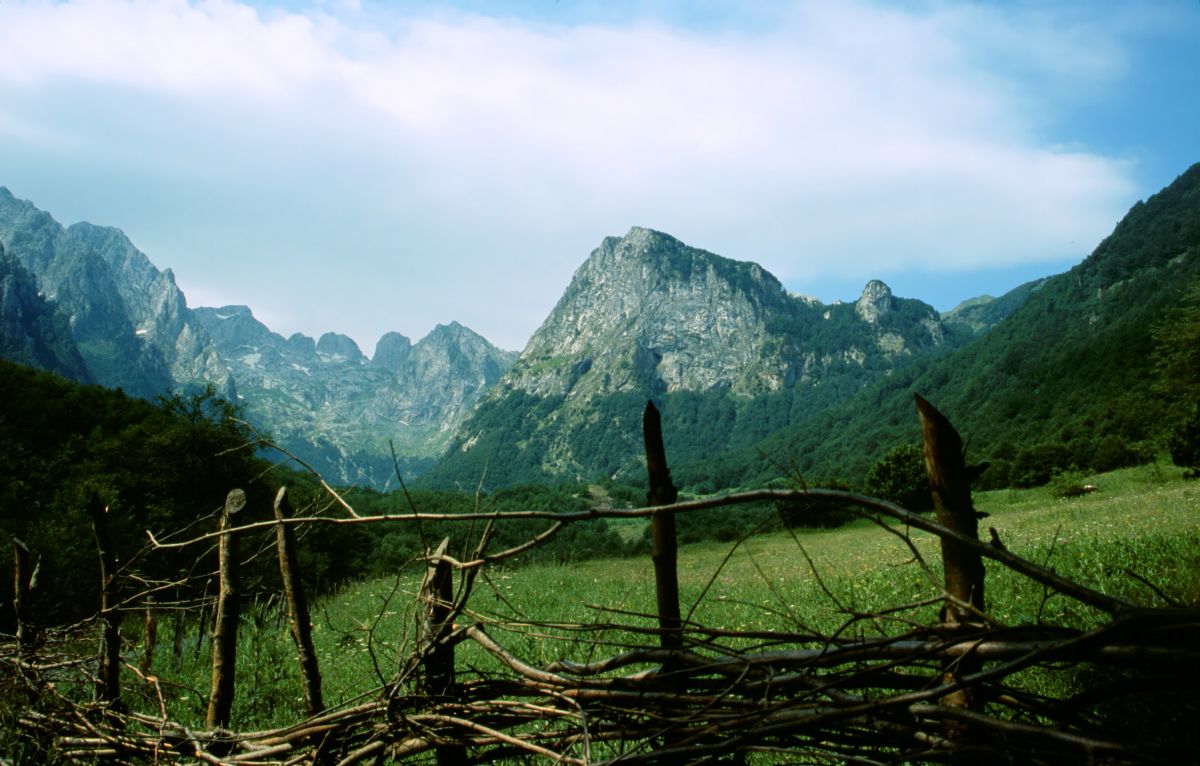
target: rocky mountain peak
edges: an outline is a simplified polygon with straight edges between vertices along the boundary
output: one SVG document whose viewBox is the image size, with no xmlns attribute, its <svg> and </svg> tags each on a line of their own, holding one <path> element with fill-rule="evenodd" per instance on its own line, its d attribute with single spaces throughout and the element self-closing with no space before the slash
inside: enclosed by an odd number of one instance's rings
<svg viewBox="0 0 1200 766">
<path fill-rule="evenodd" d="M 895 299 L 890 288 L 883 282 L 879 280 L 871 280 L 865 286 L 861 296 L 855 305 L 855 313 L 863 320 L 872 324 L 876 323 L 880 317 L 895 309 Z"/>
<path fill-rule="evenodd" d="M 250 308 L 243 305 L 227 305 L 218 308 L 200 307 L 193 310 L 213 339 L 226 346 L 256 346 L 271 342 L 271 331 L 254 317 Z"/>
<path fill-rule="evenodd" d="M 0 238 L 17 261 L 35 277 L 40 294 L 55 302 L 69 319 L 71 333 L 93 381 L 141 396 L 162 395 L 180 386 L 212 382 L 223 388 L 228 378 L 206 334 L 196 321 L 169 272 L 160 272 L 119 229 L 80 222 L 66 228 L 27 201 L 17 199 L 6 189 L 0 189 Z"/>
<path fill-rule="evenodd" d="M 489 466 L 499 481 L 527 481 L 542 476 L 611 476 L 640 469 L 638 441 L 611 434 L 635 433 L 646 397 L 661 403 L 683 440 L 695 439 L 697 459 L 708 459 L 732 442 L 733 434 L 765 433 L 773 422 L 805 417 L 921 356 L 938 352 L 945 338 L 936 311 L 921 302 L 895 297 L 884 282 L 871 281 L 858 302 L 829 304 L 787 292 L 777 279 L 758 264 L 726 258 L 688 245 L 661 232 L 635 227 L 622 237 L 606 237 L 577 270 L 566 291 L 513 366 L 465 422 L 432 476 L 465 479 Z M 520 424 L 518 438 L 495 428 L 500 423 Z"/>
<path fill-rule="evenodd" d="M 64 228 L 53 217 L 0 186 L 0 356 L 149 397 L 212 382 L 226 396 L 242 403 L 250 420 L 333 481 L 381 486 L 393 476 L 392 444 L 405 471 L 418 470 L 445 449 L 454 428 L 516 358 L 456 322 L 440 326 L 415 345 L 398 333 L 386 333 L 377 344 L 374 363 L 368 363 L 354 339 L 332 332 L 315 339 L 297 332 L 286 339 L 258 320 L 247 305 L 189 308 L 170 270 L 160 270 L 117 228 L 80 223 Z"/>
<path fill-rule="evenodd" d="M 623 238 L 607 237 L 580 266 L 558 304 L 532 338 L 510 377 L 513 385 L 530 393 L 561 394 L 578 387 L 577 395 L 637 390 L 702 390 L 731 384 L 735 390 L 777 390 L 783 383 L 785 362 L 776 355 L 763 353 L 770 336 L 765 329 L 767 318 L 794 304 L 780 283 L 757 264 L 737 261 L 686 245 L 673 237 L 650 229 L 634 227 Z"/>
<path fill-rule="evenodd" d="M 316 341 L 311 337 L 298 332 L 289 336 L 285 342 L 286 348 L 292 353 L 303 356 L 311 357 L 315 357 L 316 353 Z"/>
<path fill-rule="evenodd" d="M 318 339 L 316 345 L 316 353 L 330 357 L 330 360 L 365 361 L 362 353 L 355 341 L 348 336 L 331 332 L 327 332 Z"/>
<path fill-rule="evenodd" d="M 401 369 L 411 350 L 412 344 L 409 338 L 397 332 L 387 332 L 378 340 L 371 362 L 376 365 L 391 370 L 397 370 Z"/>
</svg>

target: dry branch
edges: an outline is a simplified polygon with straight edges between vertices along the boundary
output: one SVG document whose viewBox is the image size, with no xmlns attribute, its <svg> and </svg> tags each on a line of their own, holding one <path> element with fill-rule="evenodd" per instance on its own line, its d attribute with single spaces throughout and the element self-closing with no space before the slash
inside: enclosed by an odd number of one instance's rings
<svg viewBox="0 0 1200 766">
<path fill-rule="evenodd" d="M 272 521 L 236 526 L 230 520 L 238 505 L 232 492 L 220 530 L 179 542 L 152 542 L 161 549 L 219 541 L 223 554 L 232 549 L 236 534 L 272 525 L 282 554 L 291 531 L 299 524 L 357 524 L 432 520 L 489 523 L 476 550 L 455 561 L 443 546 L 427 558 L 426 582 L 414 606 L 425 616 L 419 640 L 405 643 L 396 678 L 362 694 L 355 704 L 316 712 L 277 730 L 232 733 L 217 731 L 229 718 L 211 714 L 203 732 L 167 720 L 158 683 L 142 676 L 153 689 L 151 710 L 97 716 L 98 705 L 75 703 L 60 691 L 68 678 L 91 682 L 87 664 L 71 657 L 72 636 L 48 639 L 35 664 L 12 644 L 0 647 L 0 661 L 38 701 L 19 718 L 22 730 L 64 759 L 123 763 L 296 764 L 359 764 L 424 757 L 475 763 L 539 760 L 577 764 L 671 764 L 765 753 L 808 762 L 883 763 L 975 761 L 1136 764 L 1198 762 L 1200 747 L 1186 736 L 1151 744 L 1114 733 L 1088 714 L 1094 698 L 1043 699 L 1021 689 L 1026 670 L 1119 669 L 1132 674 L 1131 690 L 1176 683 L 1200 706 L 1200 611 L 1186 608 L 1148 609 L 1099 592 L 1009 552 L 995 536 L 990 544 L 977 540 L 959 437 L 936 424 L 927 449 L 941 504 L 958 517 L 971 510 L 970 524 L 945 516 L 933 521 L 881 500 L 834 490 L 762 490 L 675 504 L 671 491 L 652 490 L 647 508 L 556 513 L 543 511 L 359 516 L 343 501 L 346 517 L 286 518 L 286 495 L 281 491 Z M 749 502 L 804 498 L 831 500 L 856 506 L 898 536 L 923 566 L 906 528 L 928 531 L 964 562 L 965 580 L 945 582 L 946 620 L 922 625 L 904 615 L 926 600 L 865 613 L 848 609 L 843 629 L 827 634 L 812 630 L 742 631 L 675 618 L 649 628 L 668 611 L 646 615 L 605 608 L 604 621 L 587 624 L 500 623 L 469 609 L 473 579 L 486 565 L 536 546 L 568 523 L 600 518 L 653 518 Z M 1098 627 L 1086 631 L 1042 624 L 1005 626 L 986 613 L 981 580 L 971 580 L 970 569 L 984 557 L 1109 616 Z M 566 641 L 559 659 L 539 665 L 504 645 L 490 628 L 531 628 L 543 641 Z M 496 554 L 485 553 L 492 522 L 504 519 L 546 519 L 553 524 L 531 540 Z M 454 666 L 455 645 L 471 641 L 498 663 L 488 672 Z M 648 465 L 670 485 L 665 456 L 647 435 Z M 873 621 L 897 626 L 898 635 L 863 638 L 858 626 Z M 585 661 L 565 658 L 576 641 L 592 645 Z M 224 654 L 232 678 L 233 650 L 219 653 L 214 635 L 214 694 L 217 698 L 216 656 Z M 971 699 L 970 707 L 938 704 L 955 693 Z M 218 634 L 230 613 L 218 606 Z M 453 569 L 462 573 L 455 593 Z"/>
</svg>

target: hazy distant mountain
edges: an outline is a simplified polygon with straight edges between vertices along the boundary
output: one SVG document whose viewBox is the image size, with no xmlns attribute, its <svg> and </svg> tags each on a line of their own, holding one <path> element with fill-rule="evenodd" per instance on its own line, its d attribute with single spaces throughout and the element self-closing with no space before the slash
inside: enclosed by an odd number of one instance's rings
<svg viewBox="0 0 1200 766">
<path fill-rule="evenodd" d="M 285 340 L 255 320 L 247 307 L 190 310 L 170 270 L 160 271 L 119 230 L 80 222 L 65 229 L 49 215 L 0 186 L 0 302 L 0 356 L 147 398 L 211 384 L 221 393 L 244 402 L 254 425 L 332 480 L 383 486 L 394 473 L 388 441 L 394 444 L 402 467 L 411 473 L 423 467 L 445 448 L 455 428 L 486 388 L 495 382 L 515 358 L 457 323 L 439 327 L 415 345 L 394 332 L 381 338 L 374 360 L 367 360 L 350 337 L 328 333 L 316 341 L 299 334 Z"/>
<path fill-rule="evenodd" d="M 78 223 L 66 228 L 28 201 L 16 199 L 6 188 L 0 186 L 0 241 L 14 258 L 36 278 L 40 294 L 57 304 L 68 317 L 73 337 L 94 382 L 144 397 L 164 394 L 182 385 L 212 383 L 224 388 L 228 377 L 206 336 L 196 325 L 170 270 L 160 272 L 118 229 Z"/>
<path fill-rule="evenodd" d="M 947 351 L 946 333 L 937 312 L 923 302 L 897 298 L 883 282 L 871 281 L 857 302 L 828 305 L 787 293 L 777 279 L 754 263 L 738 262 L 687 246 L 664 233 L 635 227 L 624 238 L 608 237 L 579 268 L 567 290 L 507 374 L 464 423 L 443 460 L 426 479 L 431 482 L 469 484 L 485 474 L 490 485 L 551 478 L 586 479 L 599 475 L 632 476 L 641 470 L 640 412 L 649 396 L 662 404 L 669 450 L 683 461 L 752 441 L 845 397 L 912 361 Z"/>
<path fill-rule="evenodd" d="M 213 340 L 219 356 L 235 378 L 240 400 L 247 405 L 251 420 L 269 432 L 275 440 L 323 472 L 328 480 L 382 486 L 393 476 L 389 440 L 409 473 L 417 472 L 443 451 L 457 425 L 486 389 L 498 380 L 517 354 L 499 350 L 477 334 L 457 323 L 438 327 L 414 346 L 404 336 L 390 332 L 380 339 L 373 359 L 366 358 L 351 338 L 329 332 L 316 340 L 298 333 L 285 339 L 257 321 L 246 306 L 195 309 L 195 315 Z"/>
<path fill-rule="evenodd" d="M 1027 300 L 1031 294 L 1043 286 L 1050 277 L 1043 277 L 1018 286 L 998 298 L 986 295 L 966 300 L 940 316 L 948 328 L 955 330 L 959 329 L 972 335 L 981 335 L 1009 316 Z"/>
</svg>

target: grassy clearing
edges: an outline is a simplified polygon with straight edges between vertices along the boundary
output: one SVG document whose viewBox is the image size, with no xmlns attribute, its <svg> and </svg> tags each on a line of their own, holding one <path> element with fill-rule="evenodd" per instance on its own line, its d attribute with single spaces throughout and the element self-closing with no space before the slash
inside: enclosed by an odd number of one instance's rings
<svg viewBox="0 0 1200 766">
<path fill-rule="evenodd" d="M 902 539 L 865 520 L 843 528 L 756 536 L 735 547 L 723 542 L 685 546 L 678 556 L 683 610 L 696 624 L 735 630 L 846 630 L 850 635 L 902 632 L 908 620 L 925 623 L 937 620 L 937 604 L 916 608 L 894 621 L 851 619 L 853 614 L 938 598 L 941 589 L 937 540 L 914 531 L 909 539 L 930 567 L 923 571 Z M 1182 481 L 1174 468 L 1146 466 L 1087 478 L 1101 488 L 1094 494 L 1062 501 L 1046 489 L 981 493 L 976 506 L 989 515 L 981 525 L 994 527 L 1009 549 L 1091 586 L 1148 605 L 1164 605 L 1163 597 L 1129 574 L 1134 572 L 1177 600 L 1200 604 L 1200 483 Z M 628 631 L 614 626 L 653 626 L 653 566 L 647 557 L 487 570 L 469 602 L 468 617 L 496 623 L 491 633 L 520 657 L 534 664 L 606 656 L 631 639 Z M 312 619 L 328 705 L 346 704 L 392 677 L 411 645 L 416 629 L 415 593 L 420 581 L 420 567 L 415 563 L 391 580 L 360 583 L 318 603 Z M 244 621 L 240 643 L 234 729 L 267 728 L 298 719 L 302 711 L 295 661 L 285 623 L 275 611 L 253 610 Z M 1098 623 L 1103 616 L 989 564 L 987 581 L 989 612 L 1009 624 L 1043 621 L 1085 627 Z M 155 670 L 167 684 L 170 715 L 189 723 L 200 719 L 207 690 L 208 652 L 187 652 L 181 672 L 170 670 L 170 654 L 161 650 Z M 468 642 L 457 655 L 464 673 L 496 671 L 495 661 Z M 581 631 L 564 625 L 592 625 Z M 1032 672 L 1030 684 L 1044 683 Z"/>
</svg>

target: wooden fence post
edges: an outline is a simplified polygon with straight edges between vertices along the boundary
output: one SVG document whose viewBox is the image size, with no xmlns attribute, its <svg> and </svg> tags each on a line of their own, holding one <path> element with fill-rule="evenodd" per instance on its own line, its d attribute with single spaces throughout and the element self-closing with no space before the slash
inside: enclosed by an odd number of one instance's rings
<svg viewBox="0 0 1200 766">
<path fill-rule="evenodd" d="M 426 573 L 421 590 L 421 596 L 424 606 L 421 635 L 421 642 L 425 649 L 425 657 L 423 661 L 423 677 L 426 693 L 433 697 L 450 697 L 455 695 L 455 661 L 453 644 L 440 643 L 453 626 L 449 624 L 453 602 L 453 571 L 449 562 L 444 557 L 448 549 L 449 538 L 445 538 L 428 560 Z M 448 745 L 435 748 L 438 766 L 456 766 L 467 762 L 466 750 L 463 746 Z"/>
<path fill-rule="evenodd" d="M 36 630 L 31 619 L 32 611 L 32 593 L 36 586 L 38 565 L 33 563 L 31 552 L 26 544 L 14 536 L 12 540 L 14 559 L 14 587 L 13 602 L 16 624 L 16 640 L 19 654 L 23 658 L 31 658 L 36 640 Z"/>
<path fill-rule="evenodd" d="M 91 520 L 100 563 L 100 601 L 101 637 L 99 657 L 99 668 L 94 699 L 113 704 L 119 700 L 120 644 L 119 617 L 114 608 L 116 585 L 116 560 L 108 533 L 105 515 L 108 509 L 96 494 L 92 494 L 87 504 L 87 509 Z"/>
<path fill-rule="evenodd" d="M 237 631 L 240 609 L 238 574 L 238 547 L 235 533 L 226 533 L 219 538 L 219 584 L 215 624 L 212 639 L 212 683 L 206 718 L 206 727 L 211 730 L 228 726 L 234 697 Z M 220 525 L 222 531 L 233 526 L 232 517 L 246 505 L 246 495 L 241 489 L 234 489 L 228 493 Z"/>
<path fill-rule="evenodd" d="M 292 514 L 285 486 L 278 490 L 274 503 L 274 515 L 278 523 L 276 527 L 276 540 L 282 583 L 288 607 L 292 636 L 297 649 L 307 716 L 312 717 L 324 711 L 318 662 L 312 638 L 312 628 L 306 595 L 295 558 L 295 537 L 291 528 L 282 522 Z"/>
<path fill-rule="evenodd" d="M 145 607 L 143 639 L 143 654 L 141 668 L 144 674 L 152 673 L 154 656 L 157 644 L 158 630 L 158 611 L 156 605 L 156 599 L 152 594 L 146 597 Z"/>
<path fill-rule="evenodd" d="M 915 395 L 923 436 L 923 451 L 939 523 L 971 538 L 978 538 L 978 521 L 971 497 L 970 485 L 979 472 L 965 466 L 963 441 L 957 431 L 945 416 L 921 396 Z M 981 555 L 943 537 L 941 543 L 945 590 L 949 597 L 943 609 L 943 621 L 953 626 L 961 626 L 978 621 L 971 611 L 984 609 L 984 567 Z M 947 665 L 943 674 L 943 682 L 949 683 L 955 679 L 978 671 L 983 666 L 977 657 L 967 655 Z M 977 707 L 978 701 L 970 688 L 964 688 L 941 698 L 939 705 L 971 709 Z M 959 722 L 947 721 L 944 731 L 949 738 L 962 738 L 967 728 Z M 969 762 L 969 755 L 962 758 L 952 758 L 952 762 Z"/>
<path fill-rule="evenodd" d="M 185 590 L 182 585 L 178 585 L 174 590 L 174 598 L 176 605 L 173 617 L 173 633 L 172 648 L 173 668 L 177 673 L 183 668 L 183 655 L 186 626 L 186 611 L 183 606 L 185 594 Z M 186 571 L 181 571 L 177 580 L 182 584 L 187 578 Z"/>
<path fill-rule="evenodd" d="M 677 569 L 677 551 L 675 511 L 659 510 L 652 515 L 652 559 L 655 571 L 657 606 L 661 633 L 660 642 L 663 649 L 676 650 L 683 648 Z M 678 492 L 672 481 L 666 459 L 662 436 L 660 414 L 651 400 L 646 405 L 643 416 L 643 427 L 649 486 L 647 497 L 650 506 L 666 506 L 675 503 Z"/>
<path fill-rule="evenodd" d="M 932 405 L 919 395 L 915 395 L 923 436 L 923 450 L 938 519 L 941 524 L 971 538 L 978 538 L 978 521 L 971 497 L 970 485 L 978 473 L 968 469 L 965 464 L 962 439 L 948 419 Z M 949 540 L 941 539 L 945 587 L 950 596 L 980 611 L 984 608 L 984 568 L 980 554 Z M 971 613 L 952 602 L 947 602 L 946 622 L 959 623 L 972 621 Z"/>
</svg>

